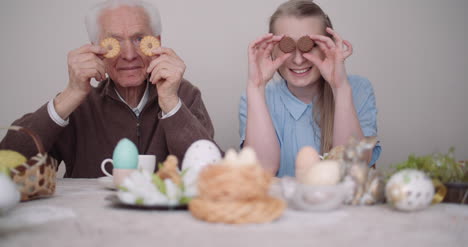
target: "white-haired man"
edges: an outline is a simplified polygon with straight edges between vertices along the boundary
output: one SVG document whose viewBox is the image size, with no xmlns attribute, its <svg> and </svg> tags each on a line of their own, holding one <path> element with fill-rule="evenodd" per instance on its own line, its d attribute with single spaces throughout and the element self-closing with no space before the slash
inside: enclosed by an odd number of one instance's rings
<svg viewBox="0 0 468 247">
<path fill-rule="evenodd" d="M 159 14 L 155 7 L 145 2 L 133 0 L 108 0 L 92 8 L 86 18 L 87 29 L 91 43 L 72 51 L 68 55 L 69 82 L 65 89 L 52 100 L 33 113 L 27 114 L 12 124 L 28 127 L 40 136 L 46 148 L 52 156 L 66 164 L 65 177 L 98 177 L 103 175 L 99 165 L 102 160 L 111 156 L 115 146 L 121 138 L 128 138 L 136 144 L 141 154 L 156 154 L 159 163 L 170 153 L 181 159 L 189 145 L 199 139 L 213 139 L 214 133 L 212 124 L 201 97 L 200 91 L 183 78 L 185 64 L 172 49 L 161 47 L 152 50 L 153 56 L 145 56 L 139 48 L 139 43 L 144 36 L 152 35 L 161 40 L 161 26 Z M 15 132 L 9 132 L 1 143 L 0 148 L 10 148 L 29 156 L 36 154 L 35 146 L 24 136 Z M 103 58 L 107 50 L 99 46 L 99 41 L 109 37 L 114 38 L 120 42 L 121 49 L 119 55 L 113 58 Z M 92 77 L 101 82 L 97 88 L 93 88 L 90 84 Z"/>
</svg>

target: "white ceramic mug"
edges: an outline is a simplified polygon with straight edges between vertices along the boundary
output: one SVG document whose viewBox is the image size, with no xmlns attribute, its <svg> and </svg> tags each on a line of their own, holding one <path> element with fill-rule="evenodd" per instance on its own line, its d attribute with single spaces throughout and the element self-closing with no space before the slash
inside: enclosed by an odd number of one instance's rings
<svg viewBox="0 0 468 247">
<path fill-rule="evenodd" d="M 138 158 L 138 170 L 144 170 L 152 174 L 154 172 L 156 164 L 156 156 L 154 155 L 139 155 Z M 101 169 L 106 176 L 111 177 L 114 175 L 110 173 L 106 170 L 105 166 L 108 162 L 109 163 L 113 164 L 113 160 L 110 158 L 103 160 L 101 164 Z M 118 169 L 119 170 L 134 170 L 132 169 Z M 118 170 L 116 169 L 114 169 L 114 170 Z"/>
<path fill-rule="evenodd" d="M 152 174 L 154 173 L 156 165 L 156 156 L 154 155 L 139 155 L 138 158 L 138 169 L 140 170 L 144 170 Z"/>
<path fill-rule="evenodd" d="M 137 169 L 123 169 L 115 168 L 112 170 L 112 174 L 107 171 L 105 167 L 106 163 L 111 163 L 113 166 L 113 160 L 109 158 L 104 160 L 103 160 L 101 164 L 101 169 L 106 176 L 111 177 L 113 178 L 113 182 L 116 187 L 120 186 L 126 177 L 136 170 Z M 138 169 L 147 170 L 150 174 L 154 173 L 156 162 L 156 156 L 154 155 L 139 155 L 138 158 Z"/>
</svg>

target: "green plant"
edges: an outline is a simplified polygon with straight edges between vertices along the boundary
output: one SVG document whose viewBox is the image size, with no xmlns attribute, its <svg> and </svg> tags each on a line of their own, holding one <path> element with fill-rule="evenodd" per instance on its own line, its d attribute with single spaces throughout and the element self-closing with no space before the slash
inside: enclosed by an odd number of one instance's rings
<svg viewBox="0 0 468 247">
<path fill-rule="evenodd" d="M 422 156 L 417 156 L 413 154 L 409 155 L 408 159 L 405 161 L 391 166 L 392 170 L 394 170 L 390 175 L 398 171 L 405 169 L 415 169 L 420 170 L 427 173 L 431 178 L 439 179 L 442 183 L 453 182 L 468 182 L 468 166 L 467 162 L 457 162 L 454 157 L 454 152 L 455 148 L 451 147 L 447 154 L 440 153 L 436 153 L 428 155 Z"/>
</svg>

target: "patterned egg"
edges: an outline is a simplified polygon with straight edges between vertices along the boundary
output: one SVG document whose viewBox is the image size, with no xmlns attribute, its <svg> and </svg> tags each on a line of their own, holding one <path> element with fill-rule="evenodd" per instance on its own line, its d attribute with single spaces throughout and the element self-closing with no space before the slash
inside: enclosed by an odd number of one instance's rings
<svg viewBox="0 0 468 247">
<path fill-rule="evenodd" d="M 198 175 L 203 167 L 212 164 L 218 163 L 221 159 L 221 155 L 220 151 L 216 145 L 212 142 L 208 140 L 199 140 L 191 144 L 191 145 L 187 150 L 183 159 L 182 164 L 182 171 L 187 170 L 183 178 L 184 183 L 186 187 L 186 196 L 191 197 L 196 196 L 198 193 L 197 187 Z"/>
<path fill-rule="evenodd" d="M 386 198 L 389 203 L 398 210 L 407 211 L 412 211 L 424 209 L 430 205 L 434 196 L 434 186 L 431 179 L 423 172 L 413 169 L 405 169 L 393 175 L 388 182 L 385 189 Z"/>
<path fill-rule="evenodd" d="M 138 150 L 136 146 L 133 142 L 126 138 L 124 138 L 119 141 L 115 148 L 113 152 L 113 160 L 114 168 L 123 169 L 137 169 L 138 163 Z"/>
<path fill-rule="evenodd" d="M 187 150 L 183 159 L 182 164 L 182 169 L 191 168 L 200 168 L 206 165 L 216 163 L 221 160 L 221 154 L 217 146 L 212 142 L 208 140 L 198 140 L 191 144 L 191 145 Z"/>
</svg>

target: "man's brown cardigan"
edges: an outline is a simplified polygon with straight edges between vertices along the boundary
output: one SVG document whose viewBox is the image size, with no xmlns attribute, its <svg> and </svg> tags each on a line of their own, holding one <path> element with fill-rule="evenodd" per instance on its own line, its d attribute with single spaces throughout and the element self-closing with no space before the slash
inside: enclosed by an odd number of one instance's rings
<svg viewBox="0 0 468 247">
<path fill-rule="evenodd" d="M 157 93 L 154 86 L 149 87 L 149 99 L 138 118 L 130 108 L 123 102 L 119 98 L 115 91 L 113 82 L 107 80 L 91 91 L 85 101 L 69 116 L 69 124 L 65 127 L 58 126 L 49 116 L 46 103 L 34 113 L 30 113 L 17 120 L 12 124 L 30 128 L 39 135 L 46 149 L 59 162 L 63 160 L 66 166 L 65 177 L 74 178 L 93 178 L 103 176 L 100 166 L 101 161 L 112 156 L 113 150 L 119 140 L 123 138 L 128 138 L 136 144 L 140 154 L 156 154 L 158 163 L 164 161 L 168 154 L 175 154 L 181 161 L 186 150 L 194 141 L 201 139 L 214 140 L 214 131 L 212 123 L 202 100 L 200 90 L 184 79 L 179 89 L 179 96 L 182 102 L 182 106 L 175 115 L 164 119 L 160 119 L 161 110 L 158 104 Z M 20 152 L 29 157 L 35 155 L 37 151 L 33 141 L 24 133 L 9 131 L 0 144 L 0 149 L 12 149 Z"/>
</svg>

